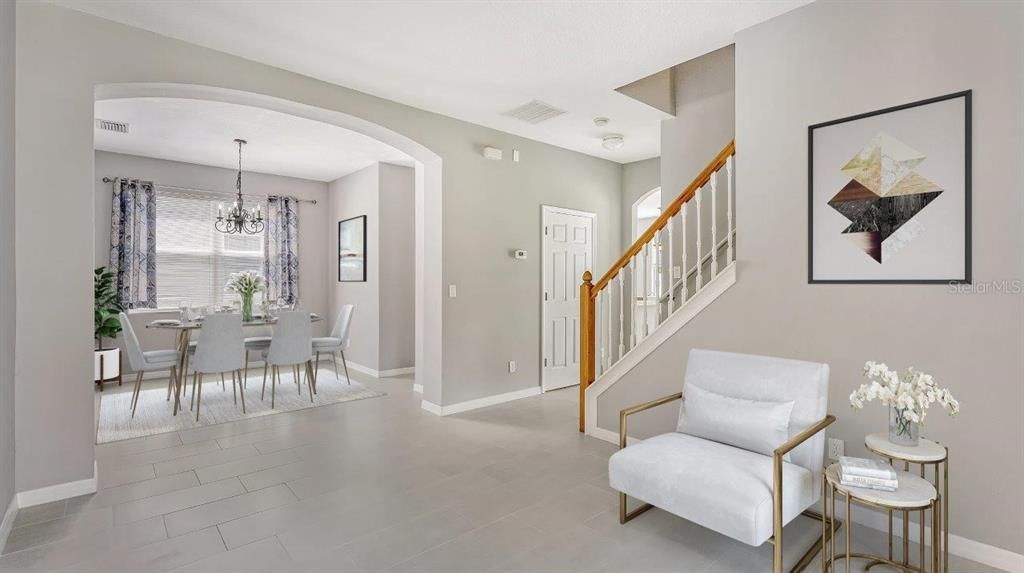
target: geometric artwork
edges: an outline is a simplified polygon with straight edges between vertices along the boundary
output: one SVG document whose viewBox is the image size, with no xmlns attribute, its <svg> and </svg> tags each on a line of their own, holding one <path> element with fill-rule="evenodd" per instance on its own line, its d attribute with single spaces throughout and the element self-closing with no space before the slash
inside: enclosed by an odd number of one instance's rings
<svg viewBox="0 0 1024 573">
<path fill-rule="evenodd" d="M 971 188 L 970 173 L 971 91 L 966 91 L 809 126 L 809 195 L 808 280 L 813 283 L 933 283 L 970 282 L 970 220 Z"/>
<path fill-rule="evenodd" d="M 943 192 L 939 187 L 913 170 L 925 160 L 925 156 L 885 133 L 879 132 L 840 170 L 852 179 L 827 203 L 852 223 L 842 231 L 850 241 L 878 263 L 886 262 L 922 230 L 921 224 L 913 225 L 911 233 L 896 234 L 898 230 Z"/>
<path fill-rule="evenodd" d="M 367 278 L 366 267 L 366 221 L 367 217 L 365 215 L 339 221 L 338 226 L 338 282 L 366 282 Z"/>
</svg>

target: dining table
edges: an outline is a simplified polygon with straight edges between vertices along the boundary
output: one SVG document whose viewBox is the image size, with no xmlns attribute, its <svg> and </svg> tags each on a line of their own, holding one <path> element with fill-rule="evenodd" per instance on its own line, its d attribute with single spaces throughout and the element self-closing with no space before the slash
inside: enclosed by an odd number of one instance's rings
<svg viewBox="0 0 1024 573">
<path fill-rule="evenodd" d="M 147 324 L 146 328 L 171 330 L 176 332 L 175 350 L 178 354 L 176 371 L 174 398 L 173 415 L 177 415 L 181 408 L 180 401 L 182 387 L 186 380 L 192 332 L 202 328 L 202 317 L 185 321 L 173 319 L 154 320 Z M 245 320 L 242 324 L 243 328 L 250 327 L 262 327 L 273 326 L 277 321 L 277 317 L 254 316 L 252 320 Z M 310 313 L 311 322 L 319 322 L 323 318 L 315 313 Z"/>
</svg>

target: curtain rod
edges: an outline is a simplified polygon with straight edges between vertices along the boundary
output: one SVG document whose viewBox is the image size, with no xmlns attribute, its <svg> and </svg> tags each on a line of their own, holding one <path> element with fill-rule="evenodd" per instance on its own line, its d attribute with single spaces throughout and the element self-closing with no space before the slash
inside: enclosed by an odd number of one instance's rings
<svg viewBox="0 0 1024 573">
<path fill-rule="evenodd" d="M 219 191 L 197 188 L 183 187 L 153 183 L 154 187 L 159 187 L 167 189 L 198 192 L 229 196 L 236 196 L 237 192 L 231 192 Z M 243 197 L 248 197 L 262 199 L 267 199 L 269 196 L 256 195 L 243 193 Z M 295 199 L 299 203 L 309 203 L 316 205 L 318 200 Z M 105 177 L 101 180 L 105 183 L 112 183 L 117 179 Z"/>
</svg>

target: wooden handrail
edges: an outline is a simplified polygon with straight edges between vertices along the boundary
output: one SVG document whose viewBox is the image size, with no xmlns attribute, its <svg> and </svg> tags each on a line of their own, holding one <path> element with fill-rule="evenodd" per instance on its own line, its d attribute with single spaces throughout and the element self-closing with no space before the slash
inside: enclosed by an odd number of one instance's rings
<svg viewBox="0 0 1024 573">
<path fill-rule="evenodd" d="M 593 286 L 591 290 L 591 297 L 596 297 L 598 292 L 604 288 L 629 262 L 649 242 L 654 238 L 655 234 L 667 224 L 670 218 L 677 214 L 685 203 L 691 200 L 699 189 L 708 183 L 713 174 L 721 169 L 726 163 L 729 157 L 735 154 L 735 140 L 728 143 L 717 155 L 661 214 L 618 260 Z"/>
</svg>

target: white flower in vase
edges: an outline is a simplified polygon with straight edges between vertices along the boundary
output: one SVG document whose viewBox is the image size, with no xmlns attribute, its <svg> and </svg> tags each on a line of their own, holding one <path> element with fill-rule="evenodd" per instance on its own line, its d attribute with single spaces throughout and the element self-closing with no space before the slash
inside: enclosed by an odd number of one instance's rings
<svg viewBox="0 0 1024 573">
<path fill-rule="evenodd" d="M 938 403 L 952 416 L 959 412 L 959 404 L 948 389 L 938 387 L 931 375 L 912 368 L 906 369 L 902 376 L 882 363 L 867 361 L 862 372 L 869 382 L 862 385 L 849 395 L 852 408 L 862 409 L 865 403 L 877 400 L 890 408 L 890 424 L 889 439 L 895 443 L 907 445 L 916 445 L 918 440 L 918 425 L 924 423 L 930 404 Z"/>
</svg>

